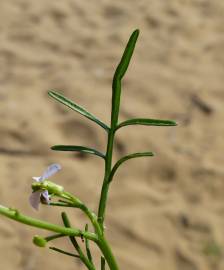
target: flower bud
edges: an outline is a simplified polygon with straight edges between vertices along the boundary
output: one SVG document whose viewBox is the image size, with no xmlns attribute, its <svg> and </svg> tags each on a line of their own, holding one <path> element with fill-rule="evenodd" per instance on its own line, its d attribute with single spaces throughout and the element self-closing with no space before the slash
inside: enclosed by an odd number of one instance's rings
<svg viewBox="0 0 224 270">
<path fill-rule="evenodd" d="M 50 194 L 57 195 L 61 196 L 63 193 L 64 189 L 63 187 L 52 182 L 47 180 L 45 180 L 42 184 L 42 189 L 44 189 L 48 191 L 49 193 Z"/>
<path fill-rule="evenodd" d="M 33 237 L 33 242 L 36 246 L 41 247 L 45 247 L 47 243 L 46 239 L 40 236 L 36 235 Z"/>
<path fill-rule="evenodd" d="M 42 189 L 41 187 L 42 183 L 38 182 L 34 182 L 34 184 L 33 182 L 31 188 L 32 186 L 32 190 L 33 192 L 38 191 Z"/>
<path fill-rule="evenodd" d="M 40 190 L 47 190 L 51 196 L 51 194 L 53 195 L 57 195 L 61 196 L 64 190 L 64 188 L 63 187 L 52 182 L 47 180 L 46 180 L 42 182 L 36 182 L 32 183 L 32 188 L 33 192 Z"/>
</svg>

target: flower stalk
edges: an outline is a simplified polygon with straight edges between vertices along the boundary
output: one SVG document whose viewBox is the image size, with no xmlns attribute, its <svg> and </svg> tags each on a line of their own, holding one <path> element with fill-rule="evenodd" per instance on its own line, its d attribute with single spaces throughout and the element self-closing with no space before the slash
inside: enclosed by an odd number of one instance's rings
<svg viewBox="0 0 224 270">
<path fill-rule="evenodd" d="M 69 236 L 74 236 L 79 237 L 83 236 L 88 239 L 92 241 L 97 242 L 98 238 L 96 234 L 77 229 L 73 228 L 66 228 L 50 223 L 24 215 L 20 213 L 17 209 L 9 208 L 2 206 L 0 206 L 0 214 L 5 216 L 9 218 L 24 224 L 34 227 L 50 231 L 58 233 Z"/>
</svg>

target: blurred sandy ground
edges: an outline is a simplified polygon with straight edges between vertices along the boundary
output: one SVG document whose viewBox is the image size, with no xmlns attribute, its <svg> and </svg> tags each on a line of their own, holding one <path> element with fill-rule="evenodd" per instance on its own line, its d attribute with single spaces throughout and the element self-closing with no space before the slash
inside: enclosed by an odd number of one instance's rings
<svg viewBox="0 0 224 270">
<path fill-rule="evenodd" d="M 124 79 L 120 120 L 136 117 L 175 119 L 180 125 L 176 128 L 127 127 L 118 132 L 115 147 L 115 159 L 134 151 L 150 150 L 156 153 L 156 157 L 131 161 L 119 169 L 111 189 L 106 223 L 107 233 L 119 262 L 121 269 L 162 270 L 224 270 L 224 170 L 223 163 L 224 105 L 224 2 L 219 0 L 148 0 L 128 1 L 41 0 L 37 1 L 21 0 L 1 0 L 0 5 L 0 177 L 0 192 L 1 204 L 16 207 L 27 214 L 61 224 L 60 209 L 51 209 L 42 206 L 39 212 L 33 211 L 27 203 L 32 176 L 40 175 L 47 165 L 58 161 L 64 169 L 53 179 L 80 197 L 96 211 L 103 174 L 103 162 L 97 157 L 53 152 L 48 149 L 55 144 L 81 144 L 105 151 L 106 136 L 103 130 L 84 118 L 50 99 L 47 95 L 48 89 L 57 89 L 109 124 L 110 116 L 111 81 L 114 70 L 120 58 L 129 36 L 135 28 L 139 28 L 141 33 L 130 68 Z M 0 222 L 0 253 L 1 269 L 9 270 L 66 269 L 84 269 L 78 263 L 69 257 L 58 255 L 46 249 L 38 249 L 31 244 L 32 236 L 37 233 L 47 234 L 1 217 Z M 71 211 L 73 226 L 84 227 L 85 218 L 77 211 Z M 56 241 L 55 246 L 72 250 L 68 241 Z"/>
</svg>

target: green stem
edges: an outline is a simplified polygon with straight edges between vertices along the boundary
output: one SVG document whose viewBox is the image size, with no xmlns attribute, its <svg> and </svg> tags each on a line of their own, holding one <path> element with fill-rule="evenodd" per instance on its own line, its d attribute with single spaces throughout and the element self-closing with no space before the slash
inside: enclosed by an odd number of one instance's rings
<svg viewBox="0 0 224 270">
<path fill-rule="evenodd" d="M 99 223 L 95 214 L 90 210 L 79 200 L 79 203 L 77 203 L 77 199 L 72 196 L 71 194 L 66 192 L 65 194 L 73 201 L 74 199 L 74 206 L 81 209 L 88 217 L 90 220 L 93 226 L 98 237 L 98 239 L 96 242 L 98 246 L 102 252 L 111 270 L 119 270 L 118 266 L 109 245 L 103 235 L 103 232 L 101 227 Z"/>
<path fill-rule="evenodd" d="M 112 159 L 115 131 L 117 127 L 120 106 L 121 88 L 121 81 L 126 72 L 130 62 L 135 46 L 139 33 L 137 28 L 132 34 L 128 42 L 121 59 L 115 71 L 112 84 L 112 97 L 111 120 L 111 125 L 108 134 L 107 149 L 105 159 L 105 170 L 104 179 L 102 187 L 101 192 L 98 211 L 98 220 L 101 226 L 103 231 L 103 225 L 105 217 L 106 204 L 108 195 L 109 185 L 109 179 L 111 171 Z"/>
<path fill-rule="evenodd" d="M 112 96 L 112 102 L 111 123 L 111 127 L 108 134 L 108 138 L 106 155 L 105 160 L 105 171 L 103 184 L 102 186 L 100 199 L 98 211 L 98 220 L 101 226 L 101 227 L 103 231 L 103 225 L 105 217 L 105 213 L 107 200 L 109 187 L 109 178 L 111 171 L 112 163 L 113 147 L 114 143 L 115 131 L 117 125 L 119 112 L 120 103 L 121 87 L 121 81 L 120 77 L 116 75 L 116 71 L 115 73 L 112 86 L 113 93 Z"/>
<path fill-rule="evenodd" d="M 102 230 L 99 223 L 98 222 L 97 217 L 94 212 L 93 212 L 87 207 L 86 206 L 83 202 L 75 197 L 71 194 L 67 192 L 63 192 L 63 196 L 62 197 L 68 200 L 72 207 L 78 208 L 83 211 L 90 220 L 94 228 L 97 235 L 102 235 Z"/>
<path fill-rule="evenodd" d="M 104 179 L 101 191 L 100 202 L 99 200 L 98 216 L 98 220 L 101 226 L 101 227 L 103 231 L 103 225 L 105 217 L 105 213 L 107 200 L 109 187 L 109 182 L 108 180 L 110 175 L 112 163 L 113 147 L 114 143 L 115 131 L 117 125 L 119 112 L 120 103 L 121 87 L 121 77 L 117 76 L 117 72 L 115 72 L 112 85 L 112 98 L 111 119 L 111 126 L 108 135 L 107 145 L 107 149 L 105 159 L 105 168 Z"/>
<path fill-rule="evenodd" d="M 74 239 L 76 238 L 71 236 L 69 237 L 71 242 L 75 248 L 78 253 L 81 260 L 86 266 L 89 270 L 96 270 L 92 262 L 90 261 L 89 260 L 84 254 L 77 241 L 78 240 Z M 69 228 L 71 227 L 70 222 L 65 212 L 62 212 L 62 217 L 65 227 L 69 227 Z"/>
<path fill-rule="evenodd" d="M 67 235 L 61 234 L 56 234 L 52 235 L 45 237 L 45 240 L 48 242 L 56 239 L 59 238 L 65 237 Z"/>
<path fill-rule="evenodd" d="M 85 247 L 87 256 L 90 262 L 93 263 L 92 255 L 90 249 L 89 240 L 85 238 Z M 88 224 L 86 224 L 85 229 L 85 231 L 88 231 Z"/>
<path fill-rule="evenodd" d="M 114 256 L 110 247 L 103 235 L 103 231 L 97 219 L 97 216 L 91 211 L 79 200 L 79 203 L 77 203 L 77 199 L 72 196 L 71 194 L 66 192 L 65 194 L 69 197 L 66 197 L 72 200 L 73 201 L 74 199 L 74 206 L 81 209 L 88 217 L 90 220 L 93 226 L 98 237 L 98 239 L 96 242 L 98 246 L 103 254 L 110 268 L 110 270 L 119 270 L 119 269 Z M 83 235 L 84 237 L 85 239 L 85 235 Z M 108 176 L 109 178 L 109 173 Z"/>
<path fill-rule="evenodd" d="M 103 184 L 102 186 L 100 199 L 98 211 L 98 221 L 100 224 L 102 231 L 103 229 L 103 222 L 104 224 L 106 205 L 109 187 L 109 178 L 111 170 L 112 164 L 112 157 L 113 151 L 114 137 L 115 135 L 113 130 L 111 128 L 108 135 L 108 139 L 107 148 L 105 162 L 105 171 Z"/>
<path fill-rule="evenodd" d="M 104 237 L 100 237 L 99 241 L 97 242 L 98 246 L 102 252 L 106 261 L 107 261 L 108 267 L 109 265 L 110 270 L 119 270 L 119 268 L 116 261 L 111 249 L 108 243 Z"/>
<path fill-rule="evenodd" d="M 94 233 L 87 232 L 73 228 L 67 228 L 56 225 L 51 223 L 45 222 L 41 220 L 35 219 L 28 216 L 22 215 L 18 210 L 1 206 L 0 207 L 0 214 L 24 224 L 43 229 L 51 231 L 65 235 L 70 236 L 75 236 L 80 237 L 84 236 L 86 238 L 95 242 L 97 242 L 98 238 Z"/>
<path fill-rule="evenodd" d="M 101 270 L 105 270 L 105 258 L 101 256 Z"/>
<path fill-rule="evenodd" d="M 75 207 L 73 205 L 69 205 L 68 203 L 57 202 L 53 203 L 55 202 L 52 202 L 48 205 L 53 206 L 66 207 Z"/>
</svg>

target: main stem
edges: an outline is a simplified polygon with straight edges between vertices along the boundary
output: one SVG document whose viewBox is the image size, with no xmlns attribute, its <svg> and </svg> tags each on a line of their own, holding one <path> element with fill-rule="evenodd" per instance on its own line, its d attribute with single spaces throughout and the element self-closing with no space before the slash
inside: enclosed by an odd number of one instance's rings
<svg viewBox="0 0 224 270">
<path fill-rule="evenodd" d="M 103 229 L 103 223 L 99 223 L 98 218 L 93 212 L 89 209 L 80 201 L 78 203 L 78 200 L 69 193 L 66 193 L 67 196 L 75 202 L 75 207 L 77 207 L 81 209 L 87 216 L 90 220 L 94 228 L 95 232 L 97 236 L 97 241 L 95 241 L 100 249 L 108 265 L 111 270 L 119 270 L 117 263 L 110 247 L 107 241 L 104 236 Z M 100 209 L 105 210 L 106 197 L 103 197 L 102 198 L 102 205 L 105 207 Z M 107 193 L 108 189 L 107 187 L 106 193 L 102 193 L 106 196 L 107 196 Z M 110 165 L 109 172 L 110 174 L 111 168 L 111 162 Z M 111 153 L 110 149 L 107 153 Z M 113 155 L 109 155 L 110 159 Z M 66 217 L 66 214 L 63 214 L 64 217 Z M 110 146 L 113 147 L 113 144 Z M 105 182 L 108 183 L 108 180 Z M 108 176 L 109 178 L 109 173 Z"/>
<path fill-rule="evenodd" d="M 107 198 L 109 187 L 110 182 L 109 179 L 111 171 L 112 163 L 113 148 L 115 133 L 116 128 L 118 120 L 120 104 L 121 86 L 121 80 L 120 76 L 117 76 L 117 72 L 115 72 L 112 85 L 112 99 L 111 120 L 111 126 L 108 135 L 107 148 L 105 160 L 105 172 L 104 179 L 102 187 L 100 200 L 99 204 L 98 215 L 98 221 L 100 224 L 103 231 L 103 226 L 105 215 L 106 206 Z"/>
<path fill-rule="evenodd" d="M 104 256 L 104 257 L 106 260 L 110 270 L 119 270 L 119 268 L 116 261 L 111 249 L 109 245 L 104 237 L 99 237 L 99 241 L 97 243 L 98 246 L 102 252 Z"/>
<path fill-rule="evenodd" d="M 102 230 L 103 230 L 103 226 L 104 222 L 106 205 L 108 192 L 109 188 L 109 177 L 111 172 L 112 160 L 113 149 L 114 137 L 114 132 L 111 128 L 108 134 L 108 139 L 106 156 L 105 163 L 105 170 L 104 179 L 102 187 L 100 200 L 99 204 L 98 215 L 98 221 L 100 225 Z"/>
</svg>

